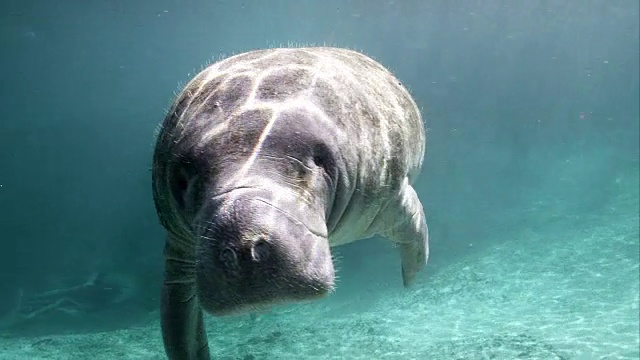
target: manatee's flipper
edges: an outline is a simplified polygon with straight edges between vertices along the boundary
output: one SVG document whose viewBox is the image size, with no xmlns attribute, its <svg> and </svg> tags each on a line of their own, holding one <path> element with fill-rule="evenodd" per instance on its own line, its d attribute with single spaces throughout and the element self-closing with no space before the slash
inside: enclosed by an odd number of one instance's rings
<svg viewBox="0 0 640 360">
<path fill-rule="evenodd" d="M 422 205 L 415 191 L 409 181 L 405 178 L 398 197 L 390 202 L 380 215 L 375 224 L 381 229 L 380 233 L 387 237 L 392 241 L 398 245 L 401 257 L 403 282 L 405 287 L 410 285 L 419 271 L 423 269 L 427 262 L 429 254 L 429 242 L 428 229 Z"/>
<path fill-rule="evenodd" d="M 161 325 L 164 344 L 167 355 L 170 360 L 209 360 L 210 358 L 202 311 L 200 307 L 196 293 L 194 270 L 195 264 L 191 256 L 179 248 L 179 240 L 169 236 L 165 250 L 166 265 L 161 300 Z"/>
</svg>

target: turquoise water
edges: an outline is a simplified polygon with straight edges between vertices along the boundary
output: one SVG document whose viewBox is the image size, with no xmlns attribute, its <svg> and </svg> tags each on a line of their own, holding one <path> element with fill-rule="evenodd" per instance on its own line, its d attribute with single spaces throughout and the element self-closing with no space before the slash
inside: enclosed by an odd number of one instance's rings
<svg viewBox="0 0 640 360">
<path fill-rule="evenodd" d="M 207 317 L 209 343 L 214 359 L 640 359 L 640 343 L 640 198 L 638 5 L 637 1 L 505 4 L 497 2 L 476 3 L 361 1 L 161 1 L 143 3 L 97 1 L 66 5 L 42 1 L 11 1 L 0 4 L 0 25 L 2 80 L 0 90 L 0 317 L 0 359 L 164 359 L 158 316 L 164 237 L 152 205 L 149 171 L 154 133 L 175 91 L 206 62 L 254 48 L 324 43 L 361 50 L 385 64 L 410 88 L 424 115 L 428 131 L 427 158 L 416 190 L 425 206 L 431 234 L 431 261 L 411 289 L 403 289 L 398 252 L 385 239 L 375 238 L 333 249 L 339 278 L 335 294 L 314 302 L 275 307 L 256 314 L 222 318 Z"/>
</svg>

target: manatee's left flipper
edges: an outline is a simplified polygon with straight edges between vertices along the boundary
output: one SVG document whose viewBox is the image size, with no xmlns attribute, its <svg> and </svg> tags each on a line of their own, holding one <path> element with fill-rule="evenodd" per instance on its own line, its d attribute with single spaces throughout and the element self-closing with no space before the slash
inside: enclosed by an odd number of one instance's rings
<svg viewBox="0 0 640 360">
<path fill-rule="evenodd" d="M 379 232 L 398 245 L 401 257 L 403 282 L 405 287 L 409 286 L 416 276 L 416 274 L 424 268 L 427 262 L 429 254 L 429 242 L 428 229 L 422 205 L 414 189 L 405 177 L 398 197 L 390 202 L 383 211 L 377 221 L 382 230 Z"/>
<path fill-rule="evenodd" d="M 164 344 L 167 355 L 170 360 L 209 360 L 210 356 L 203 317 L 203 312 L 199 305 L 196 290 L 195 280 L 193 272 L 194 262 L 187 260 L 191 257 L 186 255 L 179 245 L 179 241 L 169 235 L 165 251 L 166 265 L 161 300 L 161 325 Z"/>
</svg>

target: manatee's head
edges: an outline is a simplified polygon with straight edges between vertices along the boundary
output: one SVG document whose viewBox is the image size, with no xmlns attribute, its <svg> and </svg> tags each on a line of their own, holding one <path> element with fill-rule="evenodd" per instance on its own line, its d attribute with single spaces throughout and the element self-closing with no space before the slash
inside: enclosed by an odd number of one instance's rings
<svg viewBox="0 0 640 360">
<path fill-rule="evenodd" d="M 210 213 L 204 211 L 205 218 L 198 230 L 198 243 L 196 257 L 196 282 L 199 301 L 206 311 L 214 315 L 224 315 L 255 310 L 271 304 L 317 298 L 329 293 L 334 287 L 334 270 L 326 230 L 309 228 L 309 222 L 299 218 L 305 216 L 304 211 L 282 208 L 266 197 L 250 190 L 240 189 L 223 195 L 224 200 L 213 205 Z M 316 215 L 309 212 L 308 216 Z"/>
<path fill-rule="evenodd" d="M 343 151 L 339 151 L 339 133 L 316 115 L 300 109 L 275 112 L 267 109 L 246 110 L 230 119 L 228 124 L 213 131 L 215 138 L 195 124 L 207 124 L 210 115 L 205 114 L 193 121 L 195 125 L 185 131 L 182 137 L 170 143 L 171 149 L 162 153 L 169 159 L 158 175 L 168 186 L 168 191 L 158 190 L 160 200 L 165 193 L 171 194 L 172 221 L 166 221 L 178 231 L 185 229 L 182 237 L 193 239 L 195 254 L 195 275 L 198 299 L 204 309 L 215 316 L 250 310 L 277 303 L 317 298 L 333 290 L 335 276 L 327 234 L 335 227 L 349 202 L 348 190 L 354 179 L 349 179 Z M 190 258 L 184 261 L 188 274 L 193 270 Z"/>
</svg>

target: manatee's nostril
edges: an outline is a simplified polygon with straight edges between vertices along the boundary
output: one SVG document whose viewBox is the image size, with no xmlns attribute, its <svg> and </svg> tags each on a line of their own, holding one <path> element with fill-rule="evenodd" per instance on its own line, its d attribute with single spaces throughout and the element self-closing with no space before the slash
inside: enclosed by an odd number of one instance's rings
<svg viewBox="0 0 640 360">
<path fill-rule="evenodd" d="M 254 261 L 262 261 L 268 257 L 270 252 L 270 246 L 267 241 L 263 238 L 259 238 L 254 244 L 251 253 L 252 251 L 252 257 Z"/>
<path fill-rule="evenodd" d="M 228 268 L 233 268 L 237 267 L 238 263 L 238 261 L 236 253 L 233 249 L 226 247 L 228 248 L 223 249 L 221 253 L 220 254 L 220 260 L 225 267 Z"/>
</svg>

